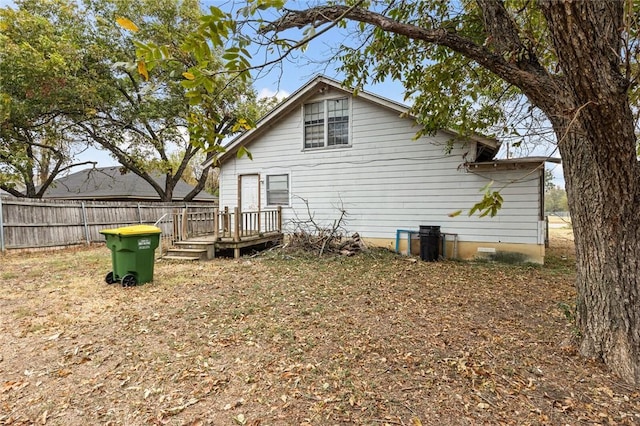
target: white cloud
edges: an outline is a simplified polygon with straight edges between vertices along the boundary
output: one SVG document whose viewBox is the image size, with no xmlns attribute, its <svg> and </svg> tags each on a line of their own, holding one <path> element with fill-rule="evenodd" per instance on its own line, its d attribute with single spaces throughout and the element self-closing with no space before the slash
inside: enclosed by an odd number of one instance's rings
<svg viewBox="0 0 640 426">
<path fill-rule="evenodd" d="M 291 94 L 285 91 L 279 91 L 275 92 L 269 88 L 263 88 L 261 89 L 260 89 L 258 94 L 258 98 L 263 98 L 276 96 L 279 101 L 281 101 L 290 95 Z"/>
</svg>

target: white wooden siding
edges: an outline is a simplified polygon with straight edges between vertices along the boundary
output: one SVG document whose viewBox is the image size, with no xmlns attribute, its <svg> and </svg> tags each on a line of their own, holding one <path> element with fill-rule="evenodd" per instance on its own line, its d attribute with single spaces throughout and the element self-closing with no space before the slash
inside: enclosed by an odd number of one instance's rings
<svg viewBox="0 0 640 426">
<path fill-rule="evenodd" d="M 396 113 L 357 97 L 351 97 L 351 147 L 338 147 L 321 150 L 303 150 L 303 120 L 299 109 L 280 119 L 257 141 L 248 146 L 254 160 L 232 158 L 223 164 L 220 176 L 220 206 L 237 206 L 237 178 L 239 174 L 259 173 L 262 184 L 261 205 L 266 206 L 265 181 L 266 174 L 290 174 L 291 207 L 283 207 L 283 221 L 285 225 L 295 218 L 294 210 L 303 219 L 306 214 L 301 198 L 307 199 L 315 219 L 329 224 L 339 217 L 338 207 L 342 204 L 348 213 L 347 229 L 366 238 L 395 238 L 396 229 L 418 229 L 420 225 L 440 225 L 442 232 L 457 233 L 460 241 L 538 244 L 539 180 L 541 171 L 531 169 L 470 173 L 460 168 L 465 152 L 469 162 L 476 147 L 456 144 L 450 155 L 445 154 L 445 148 L 450 137 L 443 133 L 413 141 L 417 129 L 411 120 L 399 118 Z M 494 180 L 493 189 L 500 189 L 505 183 L 513 182 L 501 191 L 505 201 L 499 215 L 493 218 L 468 217 L 466 213 L 483 196 L 479 191 L 489 180 Z M 466 211 L 456 217 L 448 216 L 457 209 Z M 331 92 L 313 100 L 333 96 Z"/>
</svg>

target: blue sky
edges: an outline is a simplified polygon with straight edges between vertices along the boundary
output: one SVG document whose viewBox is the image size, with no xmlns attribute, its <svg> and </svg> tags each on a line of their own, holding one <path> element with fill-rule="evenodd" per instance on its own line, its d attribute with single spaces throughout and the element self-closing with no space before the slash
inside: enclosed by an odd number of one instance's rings
<svg viewBox="0 0 640 426">
<path fill-rule="evenodd" d="M 343 31 L 335 28 L 311 42 L 305 53 L 298 53 L 266 72 L 262 72 L 255 75 L 254 86 L 259 93 L 265 96 L 278 95 L 283 98 L 295 91 L 317 74 L 323 74 L 341 81 L 343 76 L 336 69 L 338 64 L 334 62 L 327 63 L 326 59 L 331 57 L 336 48 L 349 36 Z M 404 103 L 404 90 L 401 82 L 389 80 L 379 84 L 366 86 L 365 90 L 398 102 Z M 100 167 L 119 164 L 105 152 L 93 149 L 80 155 L 79 160 L 84 161 L 98 161 Z M 235 8 L 233 0 L 206 0 L 202 2 L 205 12 L 211 4 L 227 11 L 231 11 Z M 561 166 L 549 163 L 547 167 L 553 171 L 555 184 L 564 186 Z M 310 2 L 288 1 L 286 7 L 292 9 L 302 9 Z M 252 52 L 256 64 L 263 63 L 266 56 L 263 51 Z M 550 155 L 552 148 L 542 149 L 538 148 L 527 155 Z M 14 4 L 8 0 L 0 0 L 0 7 Z M 300 37 L 300 33 L 290 32 L 289 37 Z M 504 148 L 499 156 L 504 156 Z M 236 0 L 236 3 L 244 3 Z"/>
<path fill-rule="evenodd" d="M 337 71 L 339 63 L 326 61 L 334 55 L 337 48 L 342 44 L 349 44 L 349 34 L 339 28 L 334 28 L 311 42 L 305 52 L 296 52 L 278 65 L 274 66 L 268 73 L 260 72 L 254 73 L 254 85 L 259 93 L 272 94 L 277 92 L 285 96 L 297 90 L 319 73 L 341 81 L 345 76 Z M 376 94 L 398 102 L 404 103 L 404 90 L 400 82 L 391 80 L 375 85 L 369 84 L 365 89 Z M 205 12 L 210 4 L 219 7 L 226 12 L 235 13 L 238 9 L 233 0 L 204 0 L 202 4 Z M 268 55 L 262 50 L 252 51 L 255 66 L 277 57 L 274 55 Z M 302 9 L 314 1 L 287 1 L 286 7 L 290 9 Z M 302 38 L 302 32 L 297 30 L 289 30 L 282 36 L 298 40 Z M 266 11 L 267 16 L 276 16 L 274 11 Z M 235 1 L 242 6 L 242 1 Z"/>
</svg>

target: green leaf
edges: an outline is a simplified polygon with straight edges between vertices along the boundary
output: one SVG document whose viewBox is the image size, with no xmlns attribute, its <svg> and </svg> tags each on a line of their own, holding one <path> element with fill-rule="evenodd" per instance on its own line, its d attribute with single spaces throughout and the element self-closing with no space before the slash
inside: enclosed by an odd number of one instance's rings
<svg viewBox="0 0 640 426">
<path fill-rule="evenodd" d="M 487 193 L 490 187 L 493 185 L 494 181 L 492 180 L 491 180 L 480 189 L 479 192 L 483 192 Z"/>
<path fill-rule="evenodd" d="M 195 92 L 193 92 L 192 91 L 191 96 L 187 95 L 188 100 L 190 105 L 195 106 L 200 105 L 198 104 L 202 103 L 202 97 L 199 93 Z"/>
<path fill-rule="evenodd" d="M 196 89 L 199 87 L 199 83 L 197 81 L 191 80 L 182 80 L 180 83 L 182 87 L 183 87 L 190 90 Z"/>
<path fill-rule="evenodd" d="M 489 191 L 487 190 L 484 194 L 482 200 L 477 203 L 471 208 L 469 212 L 469 216 L 472 216 L 474 213 L 479 212 L 479 217 L 484 217 L 488 216 L 492 217 L 496 216 L 499 211 L 502 207 L 503 202 L 503 198 L 499 192 L 500 191 Z"/>
<path fill-rule="evenodd" d="M 252 155 L 249 150 L 248 150 L 243 146 L 241 146 L 238 151 L 237 154 L 237 158 L 241 158 L 246 155 L 251 161 L 253 159 Z"/>
<path fill-rule="evenodd" d="M 214 83 L 212 80 L 205 77 L 202 82 L 202 84 L 207 92 L 209 93 L 213 93 L 215 89 L 214 84 Z"/>
</svg>

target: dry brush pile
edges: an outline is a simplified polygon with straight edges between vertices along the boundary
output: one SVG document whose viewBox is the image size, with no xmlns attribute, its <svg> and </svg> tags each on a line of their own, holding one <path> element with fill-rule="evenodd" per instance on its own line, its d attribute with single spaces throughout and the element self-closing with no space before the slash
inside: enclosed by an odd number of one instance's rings
<svg viewBox="0 0 640 426">
<path fill-rule="evenodd" d="M 308 200 L 299 197 L 305 206 L 306 217 L 302 218 L 294 211 L 295 219 L 290 224 L 294 229 L 289 238 L 285 248 L 316 254 L 320 257 L 324 255 L 333 255 L 352 256 L 366 250 L 367 246 L 361 239 L 357 232 L 349 234 L 345 227 L 348 214 L 341 202 L 337 209 L 339 213 L 338 217 L 328 224 L 317 221 L 313 212 L 311 211 Z"/>
</svg>

